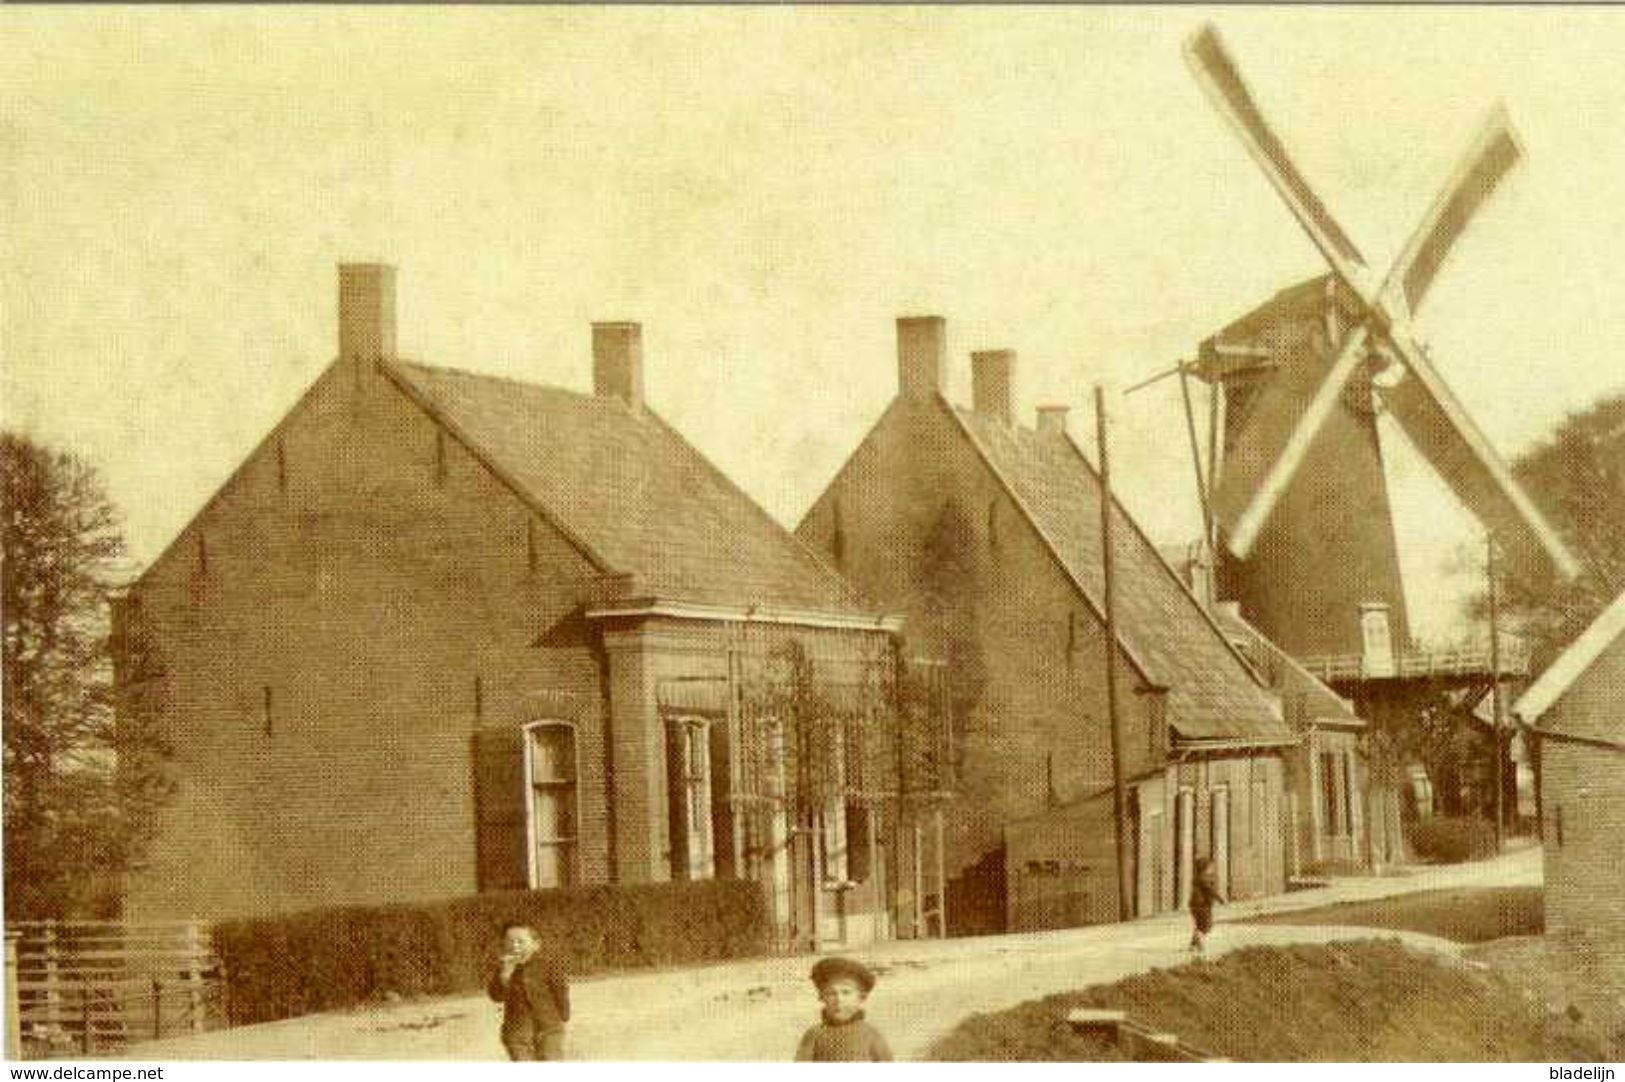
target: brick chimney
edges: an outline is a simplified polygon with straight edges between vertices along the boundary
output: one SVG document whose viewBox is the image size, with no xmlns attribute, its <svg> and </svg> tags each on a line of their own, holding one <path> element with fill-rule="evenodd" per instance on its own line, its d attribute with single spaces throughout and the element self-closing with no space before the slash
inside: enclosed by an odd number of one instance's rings
<svg viewBox="0 0 1625 1082">
<path fill-rule="evenodd" d="M 592 325 L 594 391 L 597 396 L 619 399 L 634 412 L 641 412 L 643 405 L 643 382 L 641 324 L 634 322 L 599 322 Z"/>
<path fill-rule="evenodd" d="M 1016 351 L 1004 349 L 975 352 L 971 353 L 974 410 L 979 414 L 995 419 L 1007 427 L 1013 424 L 1012 391 L 1016 362 Z"/>
<path fill-rule="evenodd" d="M 943 392 L 946 376 L 945 321 L 941 316 L 900 317 L 896 320 L 899 382 L 899 394 L 908 397 L 926 398 Z"/>
<path fill-rule="evenodd" d="M 341 358 L 366 361 L 393 357 L 396 353 L 396 272 L 394 266 L 378 263 L 340 263 L 339 268 L 339 353 Z"/>
<path fill-rule="evenodd" d="M 1069 407 L 1065 405 L 1042 405 L 1037 408 L 1037 432 L 1046 435 L 1063 436 L 1066 431 L 1066 422 L 1069 411 Z"/>
</svg>

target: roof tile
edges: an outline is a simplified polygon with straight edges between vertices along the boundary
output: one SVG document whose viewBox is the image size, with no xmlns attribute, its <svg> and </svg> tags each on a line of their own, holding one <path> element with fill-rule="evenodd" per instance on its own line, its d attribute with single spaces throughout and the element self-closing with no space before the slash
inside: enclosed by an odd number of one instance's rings
<svg viewBox="0 0 1625 1082">
<path fill-rule="evenodd" d="M 545 386 L 404 362 L 391 362 L 389 370 L 570 534 L 618 572 L 634 575 L 638 591 L 673 600 L 867 615 L 878 611 L 657 416 L 646 409 L 636 414 L 618 400 Z"/>
</svg>

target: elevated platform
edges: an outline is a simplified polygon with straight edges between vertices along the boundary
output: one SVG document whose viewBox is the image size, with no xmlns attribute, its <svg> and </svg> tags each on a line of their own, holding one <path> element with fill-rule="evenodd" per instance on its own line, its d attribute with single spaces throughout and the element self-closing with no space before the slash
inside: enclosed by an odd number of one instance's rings
<svg viewBox="0 0 1625 1082">
<path fill-rule="evenodd" d="M 1299 658 L 1300 665 L 1326 683 L 1342 689 L 1355 684 L 1423 682 L 1456 685 L 1489 682 L 1498 674 L 1501 680 L 1526 678 L 1530 670 L 1530 653 L 1522 642 L 1503 640 L 1497 666 L 1493 666 L 1489 644 L 1441 649 L 1415 649 L 1396 654 L 1392 662 L 1356 654 Z"/>
</svg>

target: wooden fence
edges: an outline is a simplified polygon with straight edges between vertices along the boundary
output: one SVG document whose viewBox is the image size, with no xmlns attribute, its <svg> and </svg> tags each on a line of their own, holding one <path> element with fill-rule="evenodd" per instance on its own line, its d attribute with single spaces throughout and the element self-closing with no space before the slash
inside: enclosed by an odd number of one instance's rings
<svg viewBox="0 0 1625 1082">
<path fill-rule="evenodd" d="M 136 1041 L 201 1031 L 223 1025 L 225 1015 L 219 962 L 213 955 L 208 927 L 195 921 L 139 922 L 37 921 L 8 924 L 5 931 L 16 936 L 17 968 L 15 982 L 21 1053 L 24 1058 L 106 1055 Z"/>
</svg>

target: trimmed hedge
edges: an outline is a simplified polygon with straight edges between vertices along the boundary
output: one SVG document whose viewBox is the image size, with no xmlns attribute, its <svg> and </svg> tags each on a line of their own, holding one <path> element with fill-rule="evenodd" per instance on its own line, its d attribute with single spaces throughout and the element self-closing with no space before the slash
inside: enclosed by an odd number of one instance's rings
<svg viewBox="0 0 1625 1082">
<path fill-rule="evenodd" d="M 430 903 L 330 908 L 220 923 L 213 928 L 214 949 L 224 964 L 228 1018 L 233 1025 L 260 1022 L 349 1007 L 394 996 L 441 995 L 482 989 L 498 951 L 502 925 L 514 920 L 532 925 L 570 973 L 728 959 L 768 952 L 772 931 L 765 893 L 758 882 L 732 880 L 494 892 Z"/>
<path fill-rule="evenodd" d="M 1453 863 L 1486 858 L 1495 855 L 1495 831 L 1493 821 L 1471 817 L 1433 817 L 1408 824 L 1407 837 L 1414 854 L 1424 861 L 1439 863 Z"/>
</svg>

